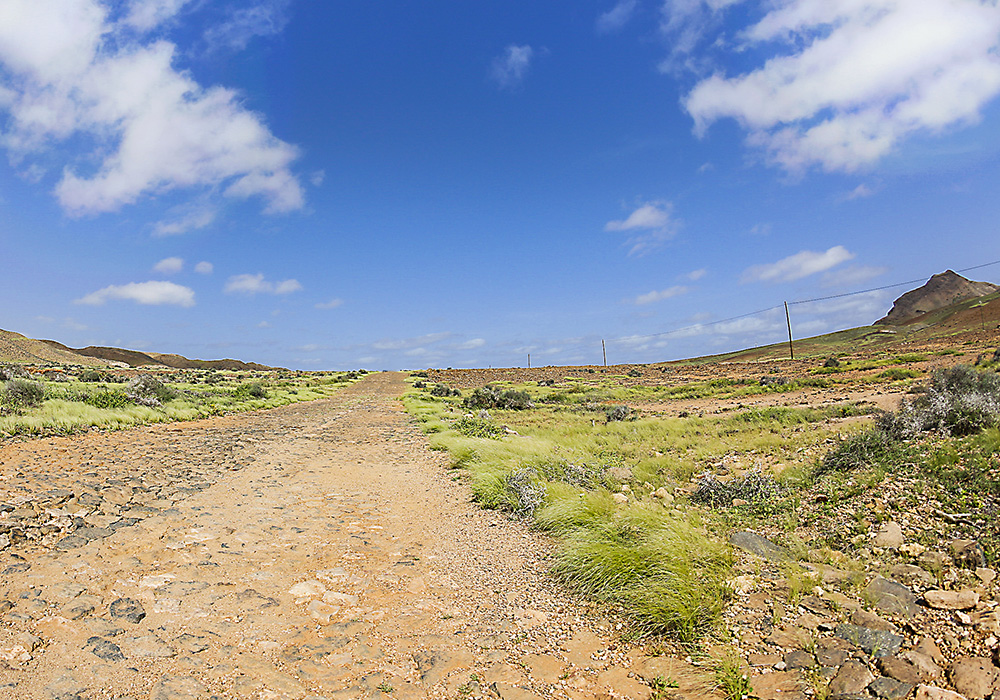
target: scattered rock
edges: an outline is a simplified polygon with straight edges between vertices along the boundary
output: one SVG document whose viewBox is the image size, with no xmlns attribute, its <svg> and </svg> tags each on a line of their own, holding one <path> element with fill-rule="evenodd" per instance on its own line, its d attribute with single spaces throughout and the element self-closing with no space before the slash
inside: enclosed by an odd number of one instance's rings
<svg viewBox="0 0 1000 700">
<path fill-rule="evenodd" d="M 966 568 L 975 569 L 986 565 L 984 550 L 978 542 L 974 540 L 957 539 L 950 542 L 950 549 L 956 564 Z"/>
<path fill-rule="evenodd" d="M 875 696 L 887 700 L 902 700 L 910 695 L 914 688 L 914 684 L 883 677 L 878 677 L 868 686 L 868 690 L 872 692 Z"/>
<path fill-rule="evenodd" d="M 788 551 L 759 535 L 749 531 L 738 531 L 731 534 L 729 540 L 732 545 L 768 560 L 777 563 L 789 561 L 791 557 Z"/>
<path fill-rule="evenodd" d="M 886 631 L 875 630 L 850 624 L 838 624 L 835 629 L 836 635 L 860 648 L 873 658 L 879 658 L 893 655 L 898 652 L 903 641 L 903 637 Z"/>
<path fill-rule="evenodd" d="M 904 539 L 901 527 L 896 521 L 890 521 L 883 524 L 875 536 L 873 542 L 874 546 L 884 548 L 895 549 L 903 545 Z"/>
<path fill-rule="evenodd" d="M 950 680 L 956 691 L 973 700 L 981 700 L 993 694 L 998 688 L 998 680 L 1000 680 L 1000 672 L 992 663 L 990 659 L 978 657 L 964 657 L 955 660 L 949 671 Z"/>
<path fill-rule="evenodd" d="M 964 610 L 973 608 L 979 603 L 979 594 L 975 591 L 969 590 L 957 591 L 935 590 L 929 590 L 924 593 L 924 599 L 929 606 L 936 609 L 951 610 Z"/>
<path fill-rule="evenodd" d="M 864 590 L 865 597 L 878 609 L 889 614 L 912 618 L 916 615 L 919 609 L 915 595 L 906 586 L 877 575 Z"/>
<path fill-rule="evenodd" d="M 840 668 L 835 677 L 831 680 L 829 688 L 831 695 L 854 694 L 860 694 L 871 684 L 875 677 L 863 663 L 853 660 L 849 660 Z"/>
<path fill-rule="evenodd" d="M 110 604 L 110 613 L 112 617 L 125 620 L 131 623 L 136 624 L 145 618 L 146 614 L 142 605 L 139 601 L 129 598 L 118 598 Z"/>
<path fill-rule="evenodd" d="M 920 685 L 917 689 L 915 700 L 969 700 L 962 695 L 956 692 L 934 686 Z"/>
<path fill-rule="evenodd" d="M 110 641 L 97 636 L 93 636 L 88 639 L 84 649 L 92 653 L 99 658 L 108 661 L 123 661 L 125 658 L 119 646 Z"/>
<path fill-rule="evenodd" d="M 202 700 L 208 696 L 207 689 L 197 680 L 188 676 L 163 675 L 154 686 L 150 694 L 150 700 Z"/>
</svg>

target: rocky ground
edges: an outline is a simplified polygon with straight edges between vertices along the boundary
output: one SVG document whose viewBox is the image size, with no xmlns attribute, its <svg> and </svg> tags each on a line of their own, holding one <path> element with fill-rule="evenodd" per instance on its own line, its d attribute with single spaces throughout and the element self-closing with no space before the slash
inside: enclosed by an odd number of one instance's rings
<svg viewBox="0 0 1000 700">
<path fill-rule="evenodd" d="M 328 400 L 209 420 L 7 444 L 0 449 L 0 697 L 48 700 L 243 698 L 574 698 L 647 698 L 654 692 L 689 698 L 712 695 L 713 676 L 679 657 L 653 655 L 616 639 L 615 624 L 561 590 L 546 576 L 549 543 L 518 522 L 470 504 L 466 485 L 450 480 L 444 455 L 431 452 L 396 400 L 404 387 L 401 375 L 377 373 Z"/>
</svg>

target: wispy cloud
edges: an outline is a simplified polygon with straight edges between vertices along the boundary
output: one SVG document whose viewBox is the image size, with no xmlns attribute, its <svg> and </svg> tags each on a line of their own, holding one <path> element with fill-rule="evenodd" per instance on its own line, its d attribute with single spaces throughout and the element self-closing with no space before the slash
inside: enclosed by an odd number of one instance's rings
<svg viewBox="0 0 1000 700">
<path fill-rule="evenodd" d="M 877 191 L 866 184 L 862 183 L 856 187 L 850 192 L 843 196 L 843 200 L 846 201 L 871 197 Z"/>
<path fill-rule="evenodd" d="M 182 188 L 223 188 L 224 194 L 239 198 L 262 197 L 268 212 L 286 212 L 303 207 L 302 187 L 290 168 L 299 150 L 275 137 L 257 114 L 245 109 L 238 93 L 220 86 L 204 88 L 188 72 L 174 68 L 176 46 L 154 35 L 135 37 L 136 26 L 151 26 L 181 7 L 179 2 L 143 3 L 144 14 L 129 14 L 117 21 L 100 0 L 66 0 L 55 13 L 49 4 L 30 0 L 5 0 L 0 28 L 0 66 L 6 76 L 0 108 L 7 116 L 2 144 L 16 163 L 42 153 L 63 158 L 65 167 L 54 192 L 65 211 L 75 216 L 115 211 L 144 197 Z M 56 143 L 66 148 L 62 151 L 51 150 Z"/>
<path fill-rule="evenodd" d="M 637 296 L 633 303 L 637 305 L 645 305 L 661 301 L 685 294 L 690 290 L 687 286 L 678 285 L 659 291 L 652 291 L 648 293 Z"/>
<path fill-rule="evenodd" d="M 290 0 L 259 0 L 251 5 L 231 8 L 228 15 L 224 21 L 205 32 L 205 39 L 211 47 L 240 51 L 254 38 L 275 35 L 283 31 L 289 20 Z"/>
<path fill-rule="evenodd" d="M 205 206 L 197 206 L 181 213 L 175 218 L 158 222 L 153 226 L 153 236 L 160 237 L 179 235 L 195 230 L 206 228 L 214 222 L 217 216 L 217 211 L 213 208 Z"/>
<path fill-rule="evenodd" d="M 699 82 L 683 101 L 699 135 L 719 119 L 733 118 L 747 129 L 749 145 L 762 149 L 771 162 L 790 172 L 800 172 L 815 166 L 827 171 L 854 172 L 871 165 L 917 134 L 933 134 L 979 121 L 981 108 L 1000 93 L 1000 5 L 978 0 L 922 0 L 913 3 L 894 0 L 790 0 L 773 4 L 762 19 L 742 32 L 743 46 L 758 49 L 785 44 L 760 67 L 731 78 L 718 73 Z"/>
<path fill-rule="evenodd" d="M 388 339 L 376 342 L 372 344 L 372 349 L 380 351 L 394 351 L 411 349 L 441 342 L 453 336 L 450 332 L 439 332 L 414 337 L 399 339 Z"/>
<path fill-rule="evenodd" d="M 168 257 L 158 262 L 153 266 L 153 270 L 165 274 L 175 274 L 182 271 L 184 264 L 183 258 L 177 257 Z"/>
<path fill-rule="evenodd" d="M 256 274 L 242 274 L 231 276 L 227 281 L 223 291 L 228 294 L 241 294 L 250 295 L 263 294 L 282 295 L 292 293 L 303 289 L 302 285 L 295 279 L 289 279 L 278 282 L 267 281 L 262 273 Z"/>
<path fill-rule="evenodd" d="M 213 273 L 214 267 L 212 263 L 205 261 L 201 261 L 195 265 L 194 270 L 197 273 L 207 275 Z"/>
<path fill-rule="evenodd" d="M 599 33 L 609 33 L 620 31 L 632 19 L 638 6 L 638 0 L 619 0 L 613 8 L 599 15 L 596 22 L 596 28 Z"/>
<path fill-rule="evenodd" d="M 741 278 L 741 282 L 768 282 L 773 283 L 794 281 L 832 268 L 856 256 L 842 246 L 836 246 L 822 252 L 808 251 L 802 251 L 773 263 L 752 266 L 746 269 Z"/>
<path fill-rule="evenodd" d="M 325 302 L 315 304 L 315 309 L 328 310 L 338 308 L 344 304 L 343 300 L 339 298 L 335 298 Z"/>
<path fill-rule="evenodd" d="M 697 281 L 701 279 L 707 275 L 708 271 L 706 268 L 701 268 L 691 272 L 686 275 L 686 278 L 691 281 Z"/>
<path fill-rule="evenodd" d="M 123 285 L 112 285 L 96 291 L 74 301 L 78 304 L 100 306 L 112 300 L 130 300 L 143 305 L 174 305 L 184 307 L 191 307 L 195 305 L 195 292 L 189 288 L 171 282 L 161 281 L 149 281 L 140 283 L 131 283 Z"/>
<path fill-rule="evenodd" d="M 141 31 L 148 31 L 155 28 L 174 17 L 191 0 L 133 0 L 123 23 Z"/>
<path fill-rule="evenodd" d="M 611 232 L 625 232 L 631 234 L 628 242 L 631 247 L 629 254 L 642 254 L 656 249 L 676 234 L 679 224 L 672 216 L 672 203 L 663 201 L 653 201 L 641 205 L 623 220 L 614 220 L 607 222 L 603 230 Z"/>
<path fill-rule="evenodd" d="M 527 45 L 520 46 L 516 45 L 508 45 L 500 56 L 496 57 L 491 64 L 490 75 L 501 89 L 511 89 L 520 85 L 524 79 L 530 67 L 535 52 L 531 46 Z"/>
<path fill-rule="evenodd" d="M 827 272 L 823 277 L 822 284 L 826 287 L 835 287 L 848 288 L 860 286 L 888 272 L 888 267 L 866 266 L 861 266 L 853 265 L 835 272 Z"/>
</svg>

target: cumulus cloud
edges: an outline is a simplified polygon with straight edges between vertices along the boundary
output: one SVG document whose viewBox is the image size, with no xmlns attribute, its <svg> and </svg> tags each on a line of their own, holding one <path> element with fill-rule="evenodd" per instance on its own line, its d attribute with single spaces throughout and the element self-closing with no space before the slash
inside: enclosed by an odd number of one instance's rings
<svg viewBox="0 0 1000 700">
<path fill-rule="evenodd" d="M 260 116 L 242 106 L 238 92 L 221 87 L 203 88 L 189 73 L 174 68 L 176 47 L 164 39 L 135 37 L 135 29 L 153 26 L 180 8 L 182 2 L 145 2 L 117 21 L 100 0 L 63 0 L 55 13 L 50 4 L 27 0 L 5 0 L 0 6 L 0 107 L 9 117 L 0 141 L 16 163 L 61 144 L 73 150 L 77 143 L 97 142 L 98 148 L 69 156 L 54 192 L 63 207 L 72 216 L 114 211 L 145 196 L 182 188 L 220 187 L 227 196 L 263 198 L 268 212 L 286 212 L 303 207 L 302 187 L 289 168 L 299 151 L 272 135 Z"/>
<path fill-rule="evenodd" d="M 822 284 L 826 287 L 839 287 L 843 288 L 856 287 L 866 283 L 888 272 L 888 268 L 877 266 L 863 266 L 853 265 L 835 272 L 828 272 L 824 274 Z"/>
<path fill-rule="evenodd" d="M 459 344 L 455 347 L 459 350 L 470 350 L 477 349 L 486 345 L 486 340 L 482 338 L 474 338 Z"/>
<path fill-rule="evenodd" d="M 335 309 L 343 305 L 344 301 L 339 298 L 335 298 L 325 302 L 315 304 L 315 308 L 323 310 Z"/>
<path fill-rule="evenodd" d="M 214 267 L 212 263 L 205 261 L 201 261 L 195 265 L 194 270 L 197 273 L 206 275 L 210 274 L 214 271 Z"/>
<path fill-rule="evenodd" d="M 701 268 L 691 272 L 686 275 L 686 278 L 691 281 L 697 281 L 703 278 L 708 272 L 706 268 Z"/>
<path fill-rule="evenodd" d="M 521 46 L 508 45 L 502 54 L 494 59 L 491 65 L 490 76 L 502 89 L 511 89 L 517 87 L 522 82 L 530 67 L 535 52 L 530 45 Z"/>
<path fill-rule="evenodd" d="M 846 194 L 843 198 L 846 201 L 870 197 L 875 194 L 875 190 L 871 187 L 865 184 L 860 184 L 850 192 Z"/>
<path fill-rule="evenodd" d="M 596 28 L 599 33 L 609 33 L 621 30 L 630 20 L 634 15 L 638 5 L 637 0 L 620 0 L 613 8 L 601 14 L 596 21 Z"/>
<path fill-rule="evenodd" d="M 664 201 L 654 201 L 641 205 L 623 220 L 611 220 L 605 226 L 605 231 L 616 232 L 626 232 L 631 234 L 628 242 L 631 246 L 629 254 L 642 254 L 655 249 L 674 236 L 678 227 L 678 223 L 672 216 L 672 204 Z"/>
<path fill-rule="evenodd" d="M 184 262 L 182 258 L 178 257 L 168 257 L 158 262 L 153 266 L 153 270 L 165 274 L 172 274 L 179 273 L 183 268 Z"/>
<path fill-rule="evenodd" d="M 978 121 L 981 108 L 1000 92 L 1000 5 L 984 0 L 789 0 L 773 4 L 763 18 L 742 33 L 746 48 L 760 49 L 783 43 L 784 49 L 757 69 L 729 78 L 719 72 L 699 82 L 683 101 L 694 120 L 696 133 L 701 134 L 716 120 L 734 118 L 749 131 L 748 143 L 763 150 L 771 162 L 794 173 L 816 166 L 826 171 L 853 172 L 874 164 L 907 138 L 920 133 L 932 134 Z"/>
<path fill-rule="evenodd" d="M 140 31 L 150 31 L 175 16 L 190 0 L 133 0 L 128 13 L 122 22 Z"/>
<path fill-rule="evenodd" d="M 676 285 L 660 291 L 652 291 L 648 293 L 640 295 L 634 300 L 634 304 L 639 305 L 645 305 L 661 301 L 685 294 L 690 290 L 687 286 Z"/>
<path fill-rule="evenodd" d="M 161 281 L 149 281 L 140 283 L 131 283 L 123 285 L 112 285 L 96 291 L 74 301 L 78 304 L 100 306 L 112 300 L 131 300 L 144 305 L 174 305 L 184 307 L 190 307 L 195 305 L 195 292 L 189 288 L 171 282 Z"/>
<path fill-rule="evenodd" d="M 797 280 L 832 268 L 856 256 L 842 246 L 835 246 L 823 252 L 802 251 L 773 263 L 752 266 L 743 272 L 741 282 L 785 282 Z"/>
<path fill-rule="evenodd" d="M 274 282 L 266 280 L 263 274 L 242 274 L 231 276 L 227 281 L 224 288 L 224 292 L 230 294 L 241 294 L 250 295 L 263 294 L 282 295 L 292 293 L 303 289 L 302 285 L 295 279 L 289 279 L 279 282 Z"/>
</svg>

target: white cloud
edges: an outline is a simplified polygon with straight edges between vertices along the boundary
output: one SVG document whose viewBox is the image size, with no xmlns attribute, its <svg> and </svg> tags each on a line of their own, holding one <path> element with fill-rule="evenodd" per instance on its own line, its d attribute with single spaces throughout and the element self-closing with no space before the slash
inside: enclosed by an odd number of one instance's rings
<svg viewBox="0 0 1000 700">
<path fill-rule="evenodd" d="M 256 327 L 262 329 L 271 327 L 271 324 L 267 321 L 262 321 L 258 323 Z"/>
<path fill-rule="evenodd" d="M 527 45 L 522 46 L 508 45 L 500 56 L 496 57 L 491 65 L 490 75 L 501 88 L 510 89 L 518 86 L 523 80 L 530 67 L 534 52 L 531 46 Z"/>
<path fill-rule="evenodd" d="M 856 256 L 842 246 L 835 246 L 824 252 L 802 251 L 773 263 L 753 266 L 744 271 L 740 282 L 785 282 L 797 280 L 832 268 Z"/>
<path fill-rule="evenodd" d="M 227 281 L 224 288 L 224 292 L 230 294 L 239 294 L 254 295 L 258 293 L 280 295 L 291 293 L 303 289 L 302 285 L 295 279 L 290 279 L 279 282 L 273 282 L 266 280 L 263 274 L 242 274 L 231 276 Z"/>
<path fill-rule="evenodd" d="M 312 185 L 318 187 L 324 182 L 326 174 L 325 170 L 319 169 L 310 174 L 309 178 Z"/>
<path fill-rule="evenodd" d="M 635 232 L 627 242 L 631 245 L 630 254 L 641 254 L 653 250 L 674 236 L 678 227 L 678 222 L 672 218 L 672 204 L 664 201 L 653 201 L 640 206 L 631 213 L 626 219 L 609 221 L 604 227 L 604 231 L 617 232 Z"/>
<path fill-rule="evenodd" d="M 648 293 L 637 296 L 633 303 L 637 305 L 644 305 L 657 302 L 687 293 L 690 289 L 685 286 L 678 285 L 659 291 L 652 291 Z"/>
<path fill-rule="evenodd" d="M 613 8 L 601 14 L 598 18 L 596 22 L 597 31 L 601 33 L 609 33 L 621 30 L 630 20 L 633 17 L 638 5 L 637 0 L 619 0 Z"/>
<path fill-rule="evenodd" d="M 823 275 L 823 286 L 828 287 L 856 287 L 868 282 L 875 278 L 888 272 L 888 268 L 884 267 L 866 266 L 859 266 L 853 265 L 835 272 L 829 272 Z"/>
<path fill-rule="evenodd" d="M 205 39 L 211 46 L 227 48 L 231 50 L 243 50 L 253 37 L 274 35 L 282 32 L 289 20 L 288 11 L 290 0 L 258 0 L 253 5 L 236 9 L 231 9 L 226 21 L 208 30 L 205 34 Z"/>
<path fill-rule="evenodd" d="M 97 0 L 62 0 L 56 13 L 50 3 L 33 0 L 5 0 L 0 6 L 0 107 L 8 116 L 1 142 L 16 163 L 60 144 L 74 150 L 77 143 L 97 142 L 97 147 L 71 156 L 58 152 L 68 159 L 54 191 L 65 210 L 74 216 L 114 211 L 143 197 L 181 188 L 221 187 L 226 195 L 240 197 L 262 196 L 270 213 L 302 208 L 302 187 L 289 169 L 298 154 L 297 149 L 273 136 L 258 115 L 241 106 L 239 93 L 222 87 L 202 88 L 189 73 L 174 68 L 176 46 L 162 39 L 137 39 L 130 21 L 145 26 L 180 6 L 167 2 L 148 4 L 149 15 L 127 15 L 124 21 L 114 21 L 105 4 Z"/>
<path fill-rule="evenodd" d="M 474 338 L 459 344 L 456 346 L 458 350 L 470 350 L 477 349 L 486 345 L 486 340 L 481 338 Z"/>
<path fill-rule="evenodd" d="M 182 258 L 178 257 L 169 257 L 160 261 L 153 266 L 153 270 L 165 274 L 172 274 L 179 273 L 183 268 L 184 262 Z"/>
<path fill-rule="evenodd" d="M 205 261 L 201 261 L 195 265 L 194 270 L 197 273 L 206 275 L 210 274 L 214 271 L 214 267 L 212 263 Z"/>
<path fill-rule="evenodd" d="M 190 307 L 195 305 L 195 292 L 189 288 L 171 282 L 161 281 L 149 281 L 141 283 L 131 283 L 123 285 L 112 285 L 91 293 L 73 302 L 86 305 L 100 306 L 111 300 L 131 300 L 144 305 L 174 305 L 184 307 Z"/>
<path fill-rule="evenodd" d="M 706 268 L 702 268 L 693 271 L 687 274 L 686 278 L 691 281 L 697 281 L 705 277 L 708 272 Z"/>
<path fill-rule="evenodd" d="M 315 306 L 316 309 L 326 310 L 338 308 L 344 304 L 343 300 L 339 298 L 334 298 L 329 301 L 321 303 L 317 303 Z"/>
<path fill-rule="evenodd" d="M 980 109 L 1000 92 L 1000 5 L 980 0 L 788 0 L 774 4 L 767 14 L 742 34 L 746 44 L 756 50 L 781 41 L 787 48 L 755 70 L 730 78 L 718 73 L 698 83 L 683 102 L 695 121 L 695 132 L 701 134 L 716 120 L 734 118 L 749 131 L 748 143 L 764 150 L 770 161 L 789 171 L 800 172 L 816 165 L 827 171 L 854 172 L 878 161 L 909 137 L 919 133 L 936 133 L 980 120 Z"/>
<path fill-rule="evenodd" d="M 149 31 L 175 16 L 190 0 L 133 0 L 130 9 L 123 22 L 140 31 Z"/>
<path fill-rule="evenodd" d="M 154 225 L 153 236 L 160 237 L 182 234 L 192 230 L 202 229 L 210 225 L 215 221 L 217 214 L 215 209 L 208 207 L 199 207 L 189 210 L 173 220 L 159 222 Z"/>
<path fill-rule="evenodd" d="M 452 334 L 448 332 L 441 332 L 437 333 L 427 334 L 421 336 L 402 339 L 383 340 L 372 344 L 372 349 L 382 351 L 411 349 L 423 346 L 437 343 L 450 338 Z"/>
<path fill-rule="evenodd" d="M 862 183 L 855 188 L 843 197 L 844 201 L 849 201 L 857 199 L 870 197 L 875 194 L 875 190 L 867 185 Z"/>
<path fill-rule="evenodd" d="M 768 222 L 756 224 L 749 231 L 750 235 L 757 236 L 768 236 L 772 231 L 772 224 Z"/>
</svg>

